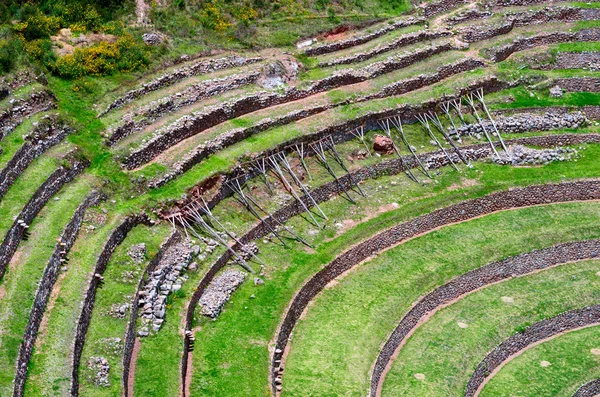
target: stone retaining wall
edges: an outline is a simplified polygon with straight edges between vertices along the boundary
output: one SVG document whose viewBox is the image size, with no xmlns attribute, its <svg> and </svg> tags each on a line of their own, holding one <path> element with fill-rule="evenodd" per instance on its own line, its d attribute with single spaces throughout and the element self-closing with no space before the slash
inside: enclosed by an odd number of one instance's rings
<svg viewBox="0 0 600 397">
<path fill-rule="evenodd" d="M 544 4 L 548 2 L 548 0 L 486 0 L 487 4 L 491 6 L 503 7 L 520 6 L 536 5 L 537 4 L 544 3 Z M 587 2 L 593 3 L 600 0 L 591 0 Z"/>
<path fill-rule="evenodd" d="M 600 10 L 591 8 L 567 7 L 564 6 L 560 7 L 549 7 L 534 11 L 512 13 L 508 13 L 503 17 L 506 22 L 499 26 L 472 26 L 461 30 L 463 41 L 470 42 L 475 42 L 489 39 L 496 36 L 506 34 L 513 30 L 516 27 L 527 26 L 537 24 L 547 24 L 553 22 L 571 22 L 597 20 L 600 19 Z"/>
<path fill-rule="evenodd" d="M 481 198 L 470 200 L 422 215 L 393 227 L 374 236 L 339 255 L 308 281 L 296 294 L 286 313 L 285 317 L 280 326 L 274 353 L 272 359 L 272 369 L 273 379 L 277 376 L 279 364 L 287 345 L 294 326 L 309 303 L 329 282 L 373 255 L 378 253 L 412 237 L 425 233 L 442 226 L 465 221 L 498 211 L 544 204 L 573 201 L 594 200 L 600 199 L 600 181 L 584 181 L 567 183 L 530 186 L 491 194 Z"/>
<path fill-rule="evenodd" d="M 518 39 L 509 44 L 489 50 L 490 58 L 495 62 L 499 62 L 504 60 L 514 53 L 520 51 L 536 47 L 567 42 L 579 42 L 600 41 L 600 29 L 594 28 L 589 29 L 583 29 L 575 33 L 567 32 L 560 32 L 546 33 L 526 38 Z"/>
<path fill-rule="evenodd" d="M 427 18 L 440 14 L 445 13 L 453 9 L 460 7 L 465 4 L 470 2 L 467 0 L 439 0 L 426 3 L 423 7 L 423 15 Z"/>
<path fill-rule="evenodd" d="M 328 44 L 318 46 L 307 49 L 304 54 L 308 56 L 315 56 L 333 52 L 360 45 L 375 39 L 395 30 L 397 30 L 408 26 L 425 23 L 425 19 L 411 17 L 406 19 L 400 20 L 379 29 L 372 33 L 354 37 L 344 40 Z"/>
<path fill-rule="evenodd" d="M 13 397 L 22 397 L 24 394 L 24 388 L 27 375 L 29 361 L 51 292 L 58 277 L 63 260 L 65 259 L 76 240 L 84 218 L 87 209 L 97 205 L 103 197 L 99 192 L 92 192 L 78 207 L 75 212 L 70 221 L 63 230 L 58 242 L 50 259 L 45 268 L 37 289 L 34 302 L 29 316 L 28 321 L 19 350 L 16 366 L 16 371 L 14 382 Z"/>
<path fill-rule="evenodd" d="M 141 130 L 145 127 L 169 113 L 175 112 L 186 106 L 191 105 L 201 100 L 221 94 L 225 92 L 255 83 L 261 75 L 259 71 L 250 72 L 207 81 L 196 84 L 189 87 L 184 90 L 152 102 L 134 111 L 123 116 L 119 125 L 113 129 L 107 141 L 107 146 L 112 146 L 123 138 L 133 133 Z"/>
<path fill-rule="evenodd" d="M 151 220 L 144 212 L 141 215 L 129 216 L 118 226 L 113 230 L 97 259 L 95 267 L 90 279 L 86 293 L 81 306 L 82 307 L 80 315 L 78 319 L 73 348 L 73 362 L 71 382 L 71 396 L 74 397 L 78 396 L 79 388 L 79 368 L 81 357 L 86 339 L 86 335 L 93 311 L 97 289 L 103 274 L 114 251 L 124 240 L 129 232 L 136 226 L 140 224 L 144 224 L 150 226 L 154 224 Z"/>
<path fill-rule="evenodd" d="M 174 84 L 184 79 L 195 76 L 214 72 L 220 70 L 243 66 L 262 61 L 261 57 L 250 58 L 246 58 L 235 55 L 225 57 L 203 60 L 197 62 L 180 68 L 165 74 L 145 84 L 140 88 L 129 91 L 109 105 L 107 109 L 97 117 L 101 117 L 112 110 L 124 106 L 132 101 L 149 93 Z"/>
<path fill-rule="evenodd" d="M 566 92 L 600 92 L 600 78 L 586 77 L 581 78 L 560 78 L 555 80 L 556 85 L 557 85 Z"/>
<path fill-rule="evenodd" d="M 7 233 L 0 247 L 0 280 L 2 279 L 7 267 L 24 235 L 26 228 L 21 221 L 28 227 L 48 201 L 53 196 L 67 183 L 73 180 L 89 163 L 75 160 L 67 167 L 63 166 L 59 166 L 57 170 L 52 173 L 36 191 L 20 213 Z"/>
<path fill-rule="evenodd" d="M 555 67 L 557 69 L 583 69 L 595 71 L 600 70 L 600 52 L 583 52 L 579 53 L 567 52 L 560 52 L 557 56 Z"/>
<path fill-rule="evenodd" d="M 55 106 L 55 98 L 54 94 L 47 90 L 33 92 L 28 98 L 15 100 L 9 108 L 0 113 L 0 141 L 26 118 L 36 113 L 50 109 Z"/>
<path fill-rule="evenodd" d="M 172 171 L 165 174 L 160 178 L 152 181 L 147 185 L 151 188 L 159 187 L 187 171 L 210 155 L 239 142 L 257 133 L 321 113 L 330 109 L 351 103 L 347 101 L 332 105 L 316 106 L 312 108 L 296 111 L 275 119 L 264 119 L 254 126 L 232 130 L 200 145 L 185 155 L 183 159 L 175 164 Z M 485 66 L 481 61 L 469 58 L 441 67 L 435 74 L 425 75 L 420 75 L 414 78 L 403 80 L 384 87 L 379 93 L 359 98 L 355 103 L 395 95 L 399 95 L 436 83 L 453 75 Z M 307 136 L 312 140 L 325 135 L 321 131 Z M 286 142 L 283 146 L 289 146 L 301 142 L 296 140 Z M 335 134 L 340 135 L 339 131 L 344 127 L 338 126 Z M 349 126 L 345 132 L 348 137 Z M 345 140 L 346 138 L 341 137 L 337 140 Z M 306 136 L 301 139 L 306 141 Z"/>
<path fill-rule="evenodd" d="M 161 246 L 159 250 L 149 263 L 140 279 L 133 301 L 129 320 L 126 331 L 122 363 L 123 365 L 122 384 L 124 397 L 134 397 L 129 395 L 129 374 L 136 336 L 136 324 L 138 316 L 139 306 L 139 294 L 145 284 L 148 277 L 154 270 L 168 248 L 181 241 L 182 237 L 178 231 L 174 231 Z"/>
<path fill-rule="evenodd" d="M 382 377 L 394 354 L 404 342 L 420 325 L 422 320 L 451 302 L 479 289 L 498 282 L 525 275 L 564 263 L 600 257 L 600 240 L 593 240 L 561 244 L 523 254 L 500 261 L 492 263 L 464 274 L 437 288 L 418 301 L 402 319 L 386 341 L 380 351 L 373 369 L 371 380 L 370 397 L 376 397 L 378 386 L 384 382 Z"/>
<path fill-rule="evenodd" d="M 10 187 L 31 163 L 35 159 L 51 147 L 61 142 L 72 130 L 64 123 L 56 124 L 54 120 L 47 118 L 42 120 L 32 133 L 25 138 L 25 141 L 21 147 L 6 164 L 0 172 L 0 201 Z"/>
<path fill-rule="evenodd" d="M 507 144 L 517 144 L 549 147 L 580 144 L 587 142 L 600 143 L 600 134 L 573 134 L 571 135 L 558 135 L 524 138 L 506 141 Z M 214 277 L 229 261 L 232 257 L 230 252 L 226 250 L 212 265 L 200 282 L 188 304 L 186 318 L 186 330 L 191 330 L 195 309 L 199 300 Z M 371 166 L 360 169 L 352 173 L 352 178 L 358 183 L 368 179 L 372 179 L 388 175 L 396 175 L 406 170 L 399 159 L 393 159 Z M 311 194 L 317 203 L 327 201 L 333 196 L 340 193 L 342 188 L 347 189 L 352 189 L 351 179 L 347 174 L 339 178 L 340 184 L 333 182 L 328 183 L 313 190 Z M 303 207 L 298 202 L 294 201 L 274 212 L 266 221 L 274 227 L 276 224 L 273 219 L 283 222 L 303 212 Z M 479 144 L 461 148 L 461 153 L 471 160 L 478 160 L 489 156 L 492 152 L 488 144 Z M 419 155 L 421 161 L 427 163 L 432 169 L 441 167 L 449 164 L 448 160 L 440 151 L 433 153 L 427 153 Z M 269 229 L 260 223 L 239 238 L 241 243 L 245 244 L 269 234 Z M 185 338 L 181 367 L 182 385 L 185 385 L 189 340 Z M 403 160 L 407 167 L 414 168 L 418 166 L 413 157 L 405 156 Z M 312 207 L 312 202 L 306 197 L 301 197 L 302 200 L 308 208 Z M 225 196 L 216 194 L 216 199 L 210 204 L 214 205 Z M 456 163 L 460 161 L 455 153 L 450 153 Z M 290 332 L 297 319 L 294 319 L 289 325 Z M 232 248 L 238 251 L 241 247 L 236 245 Z"/>
<path fill-rule="evenodd" d="M 361 53 L 339 58 L 336 58 L 330 61 L 320 62 L 317 67 L 326 67 L 356 63 L 365 61 L 383 53 L 387 52 L 412 44 L 441 38 L 451 36 L 452 32 L 447 30 L 439 31 L 429 31 L 425 30 L 404 35 L 388 43 L 382 44 L 367 52 Z"/>
<path fill-rule="evenodd" d="M 573 397 L 594 397 L 600 395 L 600 379 L 595 379 L 581 386 L 573 395 Z"/>
<path fill-rule="evenodd" d="M 579 328 L 600 324 L 600 304 L 579 309 L 568 311 L 551 318 L 536 323 L 528 327 L 523 331 L 512 336 L 503 342 L 489 353 L 479 365 L 471 377 L 466 387 L 465 397 L 472 397 L 478 394 L 477 390 L 488 377 L 490 373 L 503 364 L 509 357 L 522 351 L 528 348 L 535 343 L 556 336 L 561 333 L 575 330 Z"/>
<path fill-rule="evenodd" d="M 172 146 L 186 139 L 227 120 L 241 116 L 248 113 L 274 106 L 306 98 L 313 95 L 343 86 L 362 82 L 409 66 L 424 59 L 456 48 L 455 44 L 449 42 L 438 46 L 434 46 L 406 55 L 392 57 L 385 61 L 375 63 L 356 70 L 347 70 L 315 82 L 309 88 L 302 90 L 294 88 L 289 89 L 283 94 L 271 92 L 263 92 L 225 103 L 191 115 L 183 117 L 166 127 L 156 132 L 154 137 L 123 160 L 123 166 L 128 169 L 134 169 L 148 162 Z"/>
</svg>

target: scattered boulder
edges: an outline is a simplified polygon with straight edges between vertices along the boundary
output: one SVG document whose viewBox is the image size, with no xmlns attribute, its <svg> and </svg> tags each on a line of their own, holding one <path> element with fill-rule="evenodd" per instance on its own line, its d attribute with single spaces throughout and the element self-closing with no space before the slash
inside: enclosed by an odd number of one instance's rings
<svg viewBox="0 0 600 397">
<path fill-rule="evenodd" d="M 165 41 L 165 36 L 161 34 L 155 33 L 146 33 L 142 35 L 142 39 L 146 45 L 156 45 L 160 44 Z"/>
<path fill-rule="evenodd" d="M 393 141 L 389 138 L 385 136 L 379 135 L 375 135 L 374 139 L 373 148 L 376 153 L 385 154 L 389 154 L 393 153 L 394 150 Z"/>
<path fill-rule="evenodd" d="M 555 87 L 550 88 L 549 92 L 551 97 L 558 98 L 564 97 L 563 96 L 563 92 L 562 88 L 558 86 L 553 86 Z"/>
</svg>

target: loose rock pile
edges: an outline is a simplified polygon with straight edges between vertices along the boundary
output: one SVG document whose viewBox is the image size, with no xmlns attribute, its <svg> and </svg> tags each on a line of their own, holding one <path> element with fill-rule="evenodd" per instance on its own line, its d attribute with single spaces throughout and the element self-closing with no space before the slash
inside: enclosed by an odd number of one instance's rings
<svg viewBox="0 0 600 397">
<path fill-rule="evenodd" d="M 131 306 L 131 304 L 130 303 L 126 303 L 122 304 L 117 303 L 112 305 L 111 304 L 111 308 L 108 314 L 112 317 L 117 318 L 125 318 L 126 315 Z"/>
<path fill-rule="evenodd" d="M 93 374 L 91 381 L 98 387 L 110 387 L 109 376 L 110 367 L 108 361 L 103 357 L 99 357 L 91 356 L 87 363 L 88 368 L 92 370 Z"/>
<path fill-rule="evenodd" d="M 523 113 L 510 116 L 501 115 L 495 119 L 496 125 L 501 132 L 508 133 L 521 133 L 529 131 L 544 131 L 556 129 L 572 128 L 575 129 L 585 126 L 588 122 L 587 118 L 581 111 L 571 113 L 559 113 L 547 112 L 543 114 Z M 458 135 L 468 135 L 480 138 L 483 133 L 482 127 L 478 123 L 461 126 L 457 128 Z M 483 123 L 489 134 L 494 131 L 492 123 L 486 119 Z M 452 130 L 453 135 L 455 130 Z"/>
<path fill-rule="evenodd" d="M 213 280 L 201 298 L 198 303 L 201 308 L 201 313 L 204 315 L 214 319 L 218 316 L 226 302 L 228 301 L 231 295 L 239 286 L 244 280 L 247 274 L 236 269 L 228 269 Z"/>
<path fill-rule="evenodd" d="M 145 243 L 142 243 L 131 246 L 128 251 L 128 254 L 133 261 L 134 263 L 138 264 L 143 262 L 145 258 L 146 251 L 146 247 Z"/>
<path fill-rule="evenodd" d="M 149 276 L 149 278 L 145 286 L 140 292 L 139 306 L 142 308 L 139 312 L 142 318 L 142 324 L 138 331 L 138 336 L 143 337 L 148 336 L 150 332 L 158 332 L 163 324 L 165 318 L 166 304 L 167 298 L 170 293 L 179 290 L 183 282 L 187 279 L 187 275 L 183 274 L 190 262 L 192 257 L 192 250 L 188 241 L 169 247 L 154 270 Z"/>
<path fill-rule="evenodd" d="M 495 163 L 503 165 L 511 165 L 515 166 L 524 165 L 532 165 L 547 164 L 556 161 L 566 161 L 577 155 L 577 150 L 566 147 L 565 148 L 545 149 L 541 150 L 529 148 L 521 145 L 516 145 L 508 147 L 508 152 L 500 152 L 498 156 L 493 156 L 492 159 Z"/>
</svg>

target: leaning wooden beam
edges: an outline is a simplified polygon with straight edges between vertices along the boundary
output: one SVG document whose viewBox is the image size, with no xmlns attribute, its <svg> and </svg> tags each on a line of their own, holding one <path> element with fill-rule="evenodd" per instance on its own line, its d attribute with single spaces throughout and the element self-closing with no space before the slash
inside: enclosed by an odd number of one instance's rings
<svg viewBox="0 0 600 397">
<path fill-rule="evenodd" d="M 327 150 L 328 150 L 335 160 L 349 176 L 352 183 L 363 197 L 367 197 L 354 179 L 348 168 L 346 166 L 336 150 L 335 143 L 332 136 L 330 134 L 328 137 L 321 140 L 321 141 L 325 146 Z"/>
<path fill-rule="evenodd" d="M 440 103 L 440 106 L 442 110 L 450 122 L 452 126 L 452 130 L 454 131 L 453 135 L 455 135 L 457 139 L 457 141 L 461 144 L 462 140 L 458 132 L 458 129 L 455 123 L 451 113 L 451 108 L 452 106 L 450 101 L 448 102 L 444 102 Z"/>
<path fill-rule="evenodd" d="M 462 112 L 462 102 L 460 98 L 459 98 L 451 100 L 450 102 L 451 106 L 455 109 L 463 125 L 467 125 L 467 123 Z"/>
<path fill-rule="evenodd" d="M 304 143 L 302 142 L 299 144 L 294 145 L 294 150 L 298 156 L 300 160 L 302 166 L 306 172 L 310 180 L 312 180 L 312 176 L 305 161 L 305 156 Z"/>
<path fill-rule="evenodd" d="M 314 216 L 309 210 L 305 203 L 299 196 L 295 190 L 292 184 L 289 183 L 277 161 L 274 157 L 269 157 L 269 160 L 272 166 L 272 168 L 279 178 L 283 184 L 285 189 L 289 191 L 292 196 L 300 203 L 305 211 L 312 220 L 316 225 L 319 229 L 321 226 Z"/>
<path fill-rule="evenodd" d="M 467 102 L 471 108 L 473 113 L 476 118 L 486 137 L 492 149 L 493 153 L 498 157 L 498 153 L 492 140 L 480 117 L 476 108 L 472 93 L 470 93 L 465 96 Z"/>
<path fill-rule="evenodd" d="M 426 114 L 421 115 L 417 113 L 416 117 L 424 127 L 434 142 L 436 146 L 440 148 L 441 150 L 447 158 L 451 165 L 455 170 L 460 171 L 456 165 L 450 156 L 442 145 L 437 138 L 431 129 L 429 122 L 428 115 Z"/>
<path fill-rule="evenodd" d="M 266 222 L 264 218 L 257 212 L 248 198 L 244 193 L 238 179 L 234 179 L 234 180 L 227 182 L 227 184 L 231 190 L 237 194 L 236 199 L 243 205 L 247 208 L 249 212 L 257 218 L 261 223 L 265 225 L 274 236 L 286 247 L 288 246 L 285 242 L 269 222 Z M 254 204 L 264 212 L 266 212 L 255 203 Z"/>
<path fill-rule="evenodd" d="M 400 134 L 402 139 L 404 143 L 412 154 L 418 164 L 425 175 L 430 178 L 433 178 L 427 169 L 422 163 L 419 158 L 412 146 L 409 143 L 404 133 L 402 124 L 401 120 L 399 116 L 391 117 L 391 122 Z"/>
<path fill-rule="evenodd" d="M 441 121 L 437 113 L 430 113 L 428 116 L 431 121 L 442 134 L 446 140 L 453 148 L 462 162 L 468 166 L 470 166 L 469 162 L 460 151 L 458 147 L 452 138 L 448 134 Z"/>
<path fill-rule="evenodd" d="M 241 266 L 253 274 L 255 272 L 238 253 L 229 246 L 214 229 L 211 228 L 202 217 L 199 213 L 192 210 L 192 214 L 189 214 L 190 218 L 197 224 L 201 226 L 211 235 L 223 246 L 234 255 L 239 262 Z M 179 221 L 184 228 L 189 229 L 199 240 L 201 237 L 190 223 L 179 214 Z"/>
<path fill-rule="evenodd" d="M 474 94 L 482 106 L 495 131 L 496 135 L 497 135 L 502 146 L 504 151 L 506 152 L 508 151 L 506 146 L 505 145 L 500 133 L 494 120 L 491 115 L 487 106 L 484 99 L 484 92 L 482 88 L 479 88 Z"/>
<path fill-rule="evenodd" d="M 245 250 L 246 245 L 241 243 L 239 239 L 235 235 L 225 228 L 225 227 L 213 214 L 205 200 L 201 196 L 202 206 L 197 203 L 197 208 L 194 208 L 199 211 L 205 215 L 211 220 L 217 224 L 225 233 L 241 247 L 243 251 L 249 254 L 258 262 L 262 265 L 267 266 L 252 250 Z"/>
<path fill-rule="evenodd" d="M 399 149 L 395 143 L 391 134 L 391 129 L 389 125 L 389 119 L 384 120 L 386 121 L 378 120 L 378 124 L 379 124 L 382 130 L 391 141 L 393 149 L 400 160 L 402 167 L 406 170 L 405 173 L 409 178 L 418 183 L 420 182 L 408 166 L 405 162 L 399 150 Z"/>
<path fill-rule="evenodd" d="M 283 164 L 286 170 L 292 177 L 297 186 L 299 186 L 307 198 L 308 197 L 310 199 L 313 205 L 320 213 L 325 220 L 329 219 L 328 218 L 314 199 L 310 193 L 310 192 L 294 172 L 287 158 L 284 153 L 280 152 L 275 155 Z"/>
<path fill-rule="evenodd" d="M 350 133 L 361 142 L 365 147 L 369 156 L 373 156 L 368 146 L 365 141 L 364 125 L 359 127 L 354 130 Z"/>
<path fill-rule="evenodd" d="M 263 158 L 256 160 L 252 165 L 252 167 L 258 171 L 262 176 L 264 181 L 267 186 L 267 187 L 272 194 L 274 194 L 274 191 L 272 186 L 269 181 L 267 173 L 267 167 L 265 161 L 266 161 L 264 157 Z"/>
<path fill-rule="evenodd" d="M 344 194 L 350 202 L 354 203 L 356 202 L 352 199 L 344 185 L 341 182 L 329 164 L 323 148 L 320 142 L 315 142 L 311 144 L 310 143 L 310 147 L 316 155 L 319 162 L 328 172 L 334 179 L 335 181 L 344 193 Z"/>
<path fill-rule="evenodd" d="M 250 193 L 246 192 L 244 195 L 245 199 L 251 203 L 257 208 L 271 220 L 273 221 L 279 226 L 284 229 L 293 236 L 293 238 L 307 246 L 312 248 L 313 247 L 303 239 L 289 228 L 276 217 L 271 214 L 260 206 L 258 202 Z"/>
</svg>

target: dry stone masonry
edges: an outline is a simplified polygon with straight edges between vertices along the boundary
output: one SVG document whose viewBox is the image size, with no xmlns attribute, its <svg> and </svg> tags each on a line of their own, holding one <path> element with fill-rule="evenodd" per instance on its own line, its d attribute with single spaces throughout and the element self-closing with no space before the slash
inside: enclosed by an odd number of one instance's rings
<svg viewBox="0 0 600 397">
<path fill-rule="evenodd" d="M 215 278 L 210 284 L 205 293 L 200 299 L 198 303 L 201 308 L 201 314 L 214 319 L 218 316 L 226 302 L 228 301 L 231 295 L 243 282 L 247 274 L 236 269 L 228 269 Z"/>
<path fill-rule="evenodd" d="M 155 333 L 159 331 L 165 319 L 167 298 L 171 293 L 180 289 L 182 284 L 187 278 L 185 271 L 190 263 L 192 258 L 192 251 L 190 241 L 181 241 L 167 248 L 154 270 L 150 273 L 147 281 L 144 287 L 139 293 L 139 298 L 138 305 L 141 309 L 139 313 L 141 317 L 141 324 L 137 335 L 143 337 L 150 335 L 151 331 Z"/>
<path fill-rule="evenodd" d="M 561 52 L 557 55 L 555 69 L 581 69 L 593 71 L 597 71 L 600 70 L 600 52 L 583 52 L 579 53 L 571 52 Z"/>
<path fill-rule="evenodd" d="M 246 58 L 235 55 L 214 59 L 201 60 L 189 65 L 185 66 L 163 75 L 155 79 L 148 83 L 143 84 L 142 87 L 128 92 L 123 96 L 111 103 L 107 109 L 98 116 L 100 117 L 112 110 L 123 106 L 142 96 L 170 85 L 187 78 L 220 70 L 248 65 L 254 63 L 259 62 L 263 59 L 259 57 L 250 58 Z"/>
<path fill-rule="evenodd" d="M 408 313 L 404 316 L 385 343 L 380 352 L 376 361 L 371 378 L 370 396 L 375 397 L 377 389 L 383 382 L 383 375 L 394 354 L 410 334 L 421 325 L 424 319 L 430 316 L 445 305 L 478 289 L 516 277 L 520 277 L 538 271 L 569 262 L 596 258 L 600 257 L 600 240 L 591 240 L 587 241 L 565 243 L 534 251 L 489 264 L 460 276 L 437 288 L 416 303 Z"/>
<path fill-rule="evenodd" d="M 0 112 L 0 141 L 26 118 L 36 113 L 51 109 L 55 106 L 55 99 L 54 94 L 47 90 L 42 90 L 40 91 L 34 91 L 29 97 L 21 99 L 9 99 L 10 105 L 6 110 Z"/>
<path fill-rule="evenodd" d="M 526 165 L 524 166 L 546 164 L 556 161 L 566 161 L 577 157 L 577 149 L 563 148 L 543 149 L 543 150 L 528 148 L 522 145 L 508 146 L 508 152 L 500 152 L 497 156 L 493 155 L 492 159 L 496 164 L 517 166 Z"/>
<path fill-rule="evenodd" d="M 4 196 L 16 179 L 21 175 L 34 159 L 38 157 L 48 149 L 53 146 L 61 142 L 71 131 L 70 127 L 55 117 L 45 116 L 40 121 L 34 128 L 32 132 L 24 137 L 25 141 L 21 147 L 7 163 L 4 168 L 0 171 L 0 199 Z"/>
<path fill-rule="evenodd" d="M 479 388 L 483 385 L 489 374 L 504 363 L 509 357 L 522 351 L 528 348 L 537 342 L 556 336 L 561 333 L 572 331 L 583 327 L 600 324 L 600 305 L 595 305 L 580 309 L 568 311 L 551 318 L 536 323 L 528 327 L 523 331 L 512 336 L 493 349 L 477 367 L 466 386 L 465 397 L 474 397 L 478 392 Z"/>
<path fill-rule="evenodd" d="M 600 378 L 591 381 L 581 386 L 573 395 L 573 397 L 594 397 L 600 394 Z"/>
<path fill-rule="evenodd" d="M 371 33 L 350 38 L 346 40 L 338 41 L 334 43 L 321 45 L 307 49 L 304 53 L 308 56 L 314 56 L 334 52 L 359 45 L 375 39 L 395 30 L 397 30 L 408 26 L 425 23 L 425 19 L 412 17 L 405 19 L 396 21 Z"/>
</svg>

